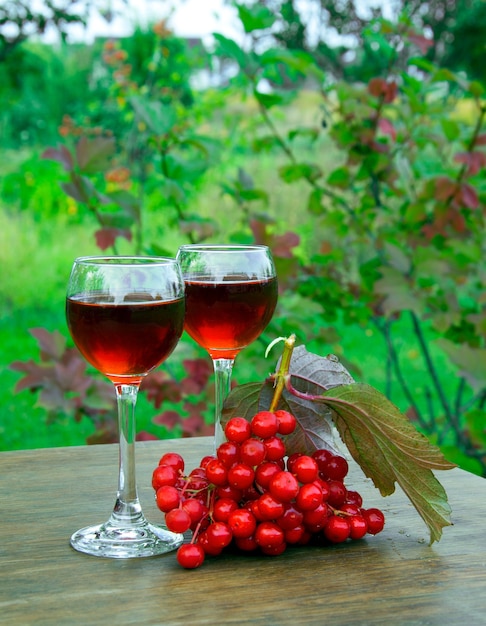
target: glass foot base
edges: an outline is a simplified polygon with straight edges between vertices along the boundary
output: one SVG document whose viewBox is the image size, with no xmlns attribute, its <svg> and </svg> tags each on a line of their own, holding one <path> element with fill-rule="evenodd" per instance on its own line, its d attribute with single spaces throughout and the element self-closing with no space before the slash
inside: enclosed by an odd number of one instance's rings
<svg viewBox="0 0 486 626">
<path fill-rule="evenodd" d="M 122 527 L 115 526 L 109 522 L 80 529 L 71 536 L 70 543 L 75 550 L 95 556 L 113 558 L 131 558 L 157 556 L 177 549 L 183 543 L 183 535 L 170 532 L 166 529 L 145 522 L 140 524 Z"/>
</svg>

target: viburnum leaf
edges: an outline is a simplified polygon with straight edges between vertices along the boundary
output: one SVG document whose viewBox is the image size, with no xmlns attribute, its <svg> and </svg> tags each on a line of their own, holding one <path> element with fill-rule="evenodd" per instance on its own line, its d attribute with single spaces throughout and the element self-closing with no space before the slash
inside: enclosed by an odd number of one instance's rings
<svg viewBox="0 0 486 626">
<path fill-rule="evenodd" d="M 431 444 L 427 438 L 416 430 L 409 420 L 379 391 L 368 385 L 355 383 L 350 385 L 326 391 L 320 400 L 333 410 L 333 418 L 340 435 L 353 457 L 361 467 L 366 476 L 370 477 L 383 496 L 394 493 L 396 481 L 408 497 L 429 528 L 431 543 L 440 539 L 443 527 L 451 524 L 450 517 L 451 510 L 444 489 L 431 470 L 446 470 L 456 466 L 446 460 L 439 449 Z"/>
</svg>

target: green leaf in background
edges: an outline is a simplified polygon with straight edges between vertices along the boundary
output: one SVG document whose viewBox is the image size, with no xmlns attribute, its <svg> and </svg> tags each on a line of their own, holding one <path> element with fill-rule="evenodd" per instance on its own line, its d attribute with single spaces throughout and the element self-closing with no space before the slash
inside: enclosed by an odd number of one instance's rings
<svg viewBox="0 0 486 626">
<path fill-rule="evenodd" d="M 160 136 L 167 135 L 173 128 L 177 120 L 177 112 L 173 106 L 164 104 L 160 102 L 151 100 L 140 96 L 132 96 L 130 100 L 136 115 L 139 120 L 145 123 L 148 128 L 155 134 Z"/>
<path fill-rule="evenodd" d="M 344 166 L 342 166 L 337 168 L 331 172 L 327 179 L 327 184 L 344 189 L 348 188 L 351 182 L 351 174 L 349 168 Z"/>
<path fill-rule="evenodd" d="M 264 5 L 257 3 L 252 6 L 247 6 L 239 3 L 235 3 L 238 13 L 239 18 L 246 33 L 250 33 L 256 30 L 261 30 L 269 28 L 276 22 L 276 16 Z"/>
<path fill-rule="evenodd" d="M 322 172 L 319 167 L 313 164 L 305 163 L 295 163 L 282 166 L 279 169 L 280 178 L 287 183 L 291 183 L 301 179 L 305 179 L 314 181 L 322 175 Z"/>
<path fill-rule="evenodd" d="M 297 72 L 303 76 L 307 75 L 313 77 L 319 81 L 324 80 L 324 73 L 317 65 L 313 57 L 304 51 L 298 50 L 291 50 L 283 48 L 271 48 L 263 52 L 259 58 L 260 62 L 262 66 L 273 66 L 277 64 L 281 64 L 290 69 Z"/>
<path fill-rule="evenodd" d="M 265 109 L 269 109 L 274 106 L 282 105 L 285 101 L 285 97 L 281 94 L 277 92 L 273 93 L 265 93 L 255 90 L 254 95 L 256 99 Z"/>
<path fill-rule="evenodd" d="M 238 64 L 242 69 L 246 68 L 249 64 L 249 60 L 248 56 L 240 46 L 233 40 L 222 35 L 218 33 L 213 33 L 213 37 L 219 45 L 220 51 L 227 56 L 236 60 Z"/>
</svg>

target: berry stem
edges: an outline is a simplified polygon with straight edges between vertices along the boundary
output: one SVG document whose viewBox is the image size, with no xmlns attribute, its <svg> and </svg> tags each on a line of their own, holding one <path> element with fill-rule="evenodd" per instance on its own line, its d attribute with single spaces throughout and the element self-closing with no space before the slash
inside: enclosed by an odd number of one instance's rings
<svg viewBox="0 0 486 626">
<path fill-rule="evenodd" d="M 277 408 L 281 398 L 283 391 L 289 384 L 290 374 L 289 376 L 290 363 L 295 343 L 296 336 L 293 334 L 284 340 L 284 348 L 280 363 L 278 370 L 273 376 L 275 391 L 269 409 L 270 412 L 274 412 Z"/>
</svg>

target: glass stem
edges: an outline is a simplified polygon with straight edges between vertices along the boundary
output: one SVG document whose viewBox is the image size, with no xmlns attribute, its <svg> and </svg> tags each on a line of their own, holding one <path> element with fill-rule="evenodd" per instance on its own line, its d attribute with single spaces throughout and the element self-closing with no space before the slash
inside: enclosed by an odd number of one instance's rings
<svg viewBox="0 0 486 626">
<path fill-rule="evenodd" d="M 118 409 L 119 451 L 119 475 L 117 496 L 115 506 L 110 521 L 118 525 L 128 526 L 141 524 L 145 522 L 137 492 L 135 458 L 135 442 L 136 434 L 135 409 L 139 384 L 115 384 Z"/>
<path fill-rule="evenodd" d="M 215 375 L 215 450 L 225 440 L 224 433 L 221 423 L 223 405 L 226 398 L 230 391 L 232 371 L 234 363 L 234 359 L 222 359 L 213 359 L 213 363 Z"/>
</svg>

